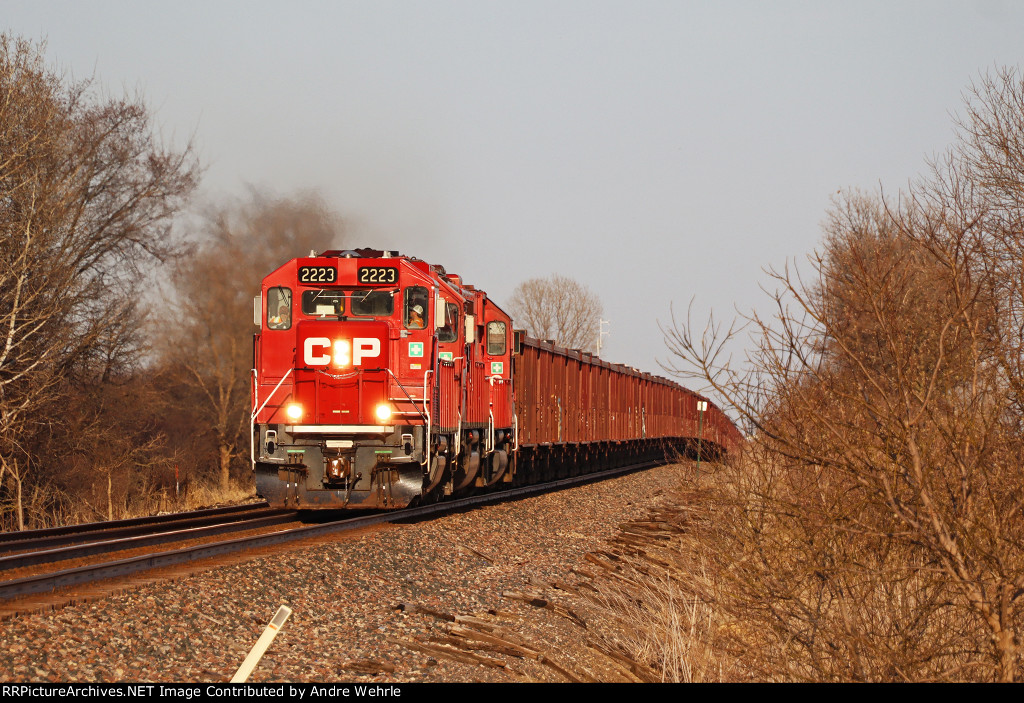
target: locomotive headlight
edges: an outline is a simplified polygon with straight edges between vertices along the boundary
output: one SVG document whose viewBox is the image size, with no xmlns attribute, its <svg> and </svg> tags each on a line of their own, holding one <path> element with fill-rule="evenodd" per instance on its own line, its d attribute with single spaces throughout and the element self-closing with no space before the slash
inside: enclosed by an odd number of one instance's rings
<svg viewBox="0 0 1024 703">
<path fill-rule="evenodd" d="M 289 404 L 286 408 L 286 414 L 289 419 L 296 421 L 301 418 L 303 413 L 303 409 L 301 405 L 296 403 L 292 403 L 294 404 Z"/>
<path fill-rule="evenodd" d="M 334 341 L 333 348 L 333 364 L 337 367 L 347 367 L 351 365 L 351 344 L 348 340 L 340 339 Z"/>
<path fill-rule="evenodd" d="M 382 422 L 389 420 L 392 414 L 392 409 L 390 405 L 386 403 L 382 403 L 376 407 L 375 413 L 378 419 Z"/>
</svg>

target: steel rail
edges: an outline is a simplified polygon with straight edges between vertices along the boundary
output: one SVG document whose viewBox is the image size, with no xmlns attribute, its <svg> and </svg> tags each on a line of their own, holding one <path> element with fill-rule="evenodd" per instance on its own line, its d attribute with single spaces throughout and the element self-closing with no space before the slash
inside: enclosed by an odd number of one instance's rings
<svg viewBox="0 0 1024 703">
<path fill-rule="evenodd" d="M 121 577 L 156 568 L 185 564 L 208 558 L 361 528 L 382 523 L 408 521 L 492 503 L 497 503 L 598 481 L 668 463 L 664 461 L 650 461 L 553 481 L 497 491 L 490 493 L 401 510 L 384 512 L 261 535 L 240 538 L 153 554 L 134 557 L 0 582 L 0 601 L 26 595 L 51 592 L 57 589 L 109 578 Z"/>
<path fill-rule="evenodd" d="M 218 517 L 230 514 L 268 508 L 268 503 L 263 502 L 216 508 L 211 508 L 193 511 L 119 520 L 89 523 L 15 532 L 0 532 L 0 550 L 9 545 L 17 545 L 10 548 L 19 549 L 23 548 L 19 543 L 29 542 L 62 535 L 85 535 L 91 532 L 97 532 L 129 527 L 159 524 L 191 519 L 200 519 L 206 517 Z"/>
<path fill-rule="evenodd" d="M 281 515 L 294 515 L 295 510 L 280 508 L 258 507 L 254 509 L 225 514 L 183 518 L 174 520 L 154 522 L 145 522 L 135 525 L 105 529 L 91 529 L 86 531 L 67 534 L 59 534 L 14 542 L 0 543 L 0 554 L 12 554 L 60 548 L 72 545 L 105 541 L 156 534 L 157 530 L 167 532 L 220 524 L 237 523 L 260 518 L 266 518 Z"/>
<path fill-rule="evenodd" d="M 202 538 L 234 532 L 271 526 L 296 521 L 298 511 L 290 510 L 275 510 L 274 514 L 258 516 L 246 519 L 201 526 L 186 526 L 154 533 L 137 534 L 123 537 L 21 553 L 0 557 L 0 571 L 73 559 L 171 542 Z"/>
</svg>

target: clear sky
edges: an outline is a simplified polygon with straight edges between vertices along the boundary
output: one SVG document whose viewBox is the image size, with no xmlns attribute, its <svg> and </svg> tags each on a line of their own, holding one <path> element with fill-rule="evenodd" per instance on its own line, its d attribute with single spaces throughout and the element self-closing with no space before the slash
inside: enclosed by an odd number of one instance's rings
<svg viewBox="0 0 1024 703">
<path fill-rule="evenodd" d="M 532 276 L 562 273 L 583 282 L 603 298 L 608 332 L 602 357 L 654 372 L 666 354 L 658 325 L 696 296 L 698 308 L 726 314 L 764 304 L 762 268 L 802 257 L 816 247 L 829 198 L 841 188 L 896 190 L 924 169 L 924 160 L 948 147 L 964 90 L 983 70 L 1024 63 L 1024 3 L 981 0 L 974 2 L 741 2 L 520 0 L 152 2 L 0 0 L 0 29 L 46 41 L 53 64 L 80 78 L 92 74 L 112 92 L 140 89 L 151 105 L 164 134 L 180 141 L 193 137 L 205 166 L 203 198 L 240 195 L 248 183 L 284 194 L 313 187 L 352 224 L 352 245 L 394 248 L 444 266 L 503 302 L 517 283 Z"/>
</svg>

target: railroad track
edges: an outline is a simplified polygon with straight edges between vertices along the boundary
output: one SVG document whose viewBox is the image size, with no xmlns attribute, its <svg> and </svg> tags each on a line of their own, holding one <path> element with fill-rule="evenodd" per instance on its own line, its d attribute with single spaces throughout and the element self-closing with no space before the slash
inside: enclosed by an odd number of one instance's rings
<svg viewBox="0 0 1024 703">
<path fill-rule="evenodd" d="M 195 517 L 163 523 L 125 527 L 111 530 L 42 537 L 13 545 L 18 547 L 18 552 L 0 556 L 0 573 L 25 567 L 47 564 L 175 542 L 202 539 L 209 537 L 290 523 L 297 519 L 297 511 L 293 510 L 263 508 L 258 510 L 241 512 L 223 516 Z"/>
<path fill-rule="evenodd" d="M 209 525 L 247 520 L 256 515 L 265 515 L 271 510 L 265 502 L 130 519 L 85 524 L 26 531 L 0 533 L 0 556 L 19 552 L 52 549 L 89 541 L 112 540 L 149 534 L 157 530 L 187 529 Z"/>
<path fill-rule="evenodd" d="M 111 561 L 104 561 L 0 581 L 0 602 L 30 595 L 47 593 L 104 579 L 119 578 L 162 567 L 182 565 L 201 560 L 371 526 L 383 523 L 416 520 L 486 504 L 504 501 L 601 480 L 665 463 L 660 461 L 641 463 L 545 483 L 509 489 L 396 511 L 387 511 L 255 535 L 188 546 L 183 548 L 138 555 Z M 55 563 L 45 555 L 57 549 L 90 549 L 113 539 L 54 548 L 44 548 L 0 558 L 0 577 L 3 577 L 3 559 L 40 559 L 33 564 Z M 281 523 L 297 519 L 294 511 L 277 511 L 289 513 L 260 519 L 283 519 Z M 197 532 L 191 532 L 193 536 L 164 539 L 162 543 L 196 538 Z M 159 535 L 138 535 L 124 539 L 158 539 Z M 173 532 L 181 533 L 209 528 L 194 527 Z M 242 525 L 243 521 L 233 521 L 233 525 Z M 0 549 L 6 548 L 7 543 L 0 543 Z M 146 546 L 134 542 L 133 547 Z"/>
</svg>

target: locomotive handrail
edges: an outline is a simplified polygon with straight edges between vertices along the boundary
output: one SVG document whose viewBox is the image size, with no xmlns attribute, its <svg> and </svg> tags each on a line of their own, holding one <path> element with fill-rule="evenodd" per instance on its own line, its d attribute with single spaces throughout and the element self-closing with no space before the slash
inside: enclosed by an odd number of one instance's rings
<svg viewBox="0 0 1024 703">
<path fill-rule="evenodd" d="M 255 452 L 255 434 L 256 430 L 255 423 L 255 418 L 251 416 L 250 421 L 250 454 L 253 473 L 256 469 Z M 258 403 L 258 373 L 256 368 L 252 368 L 252 388 L 254 404 Z"/>
<path fill-rule="evenodd" d="M 519 443 L 519 437 L 518 414 L 515 412 L 513 412 L 513 430 L 514 444 L 513 451 L 518 452 L 520 444 Z"/>
<path fill-rule="evenodd" d="M 486 452 L 494 452 L 494 421 L 493 410 L 489 410 L 488 425 L 488 434 Z"/>
<path fill-rule="evenodd" d="M 486 450 L 489 452 L 493 452 L 494 448 L 494 429 L 493 398 L 493 391 L 495 375 L 492 375 L 487 377 L 491 392 L 489 395 L 488 428 L 487 445 Z"/>
<path fill-rule="evenodd" d="M 277 384 L 260 407 L 252 413 L 251 418 L 254 420 L 261 411 L 265 408 L 267 404 L 276 392 L 294 369 L 290 368 L 289 369 Z M 254 377 L 255 375 L 255 369 L 254 371 Z M 258 383 L 257 388 L 258 390 Z"/>
<path fill-rule="evenodd" d="M 424 438 L 425 450 L 425 470 L 429 473 L 431 471 L 430 464 L 431 430 L 431 414 L 427 405 L 427 379 L 430 374 L 433 373 L 433 369 L 427 369 L 424 374 L 423 387 L 423 395 L 424 407 L 427 411 L 426 416 L 426 433 Z"/>
<path fill-rule="evenodd" d="M 408 392 L 405 387 L 390 368 L 385 368 L 388 374 L 394 379 L 416 411 L 418 413 L 423 417 L 426 422 L 428 416 L 425 411 L 426 405 L 426 398 L 422 398 L 424 405 L 424 411 L 421 411 L 416 405 L 415 401 Z"/>
<path fill-rule="evenodd" d="M 260 407 L 252 412 L 250 420 L 251 460 L 254 473 L 256 464 L 255 449 L 255 421 L 260 412 L 264 409 L 276 392 L 291 373 L 293 369 L 289 368 L 287 372 L 282 377 L 263 403 Z M 257 371 L 253 368 L 254 398 L 258 403 L 258 391 L 259 385 Z"/>
</svg>

